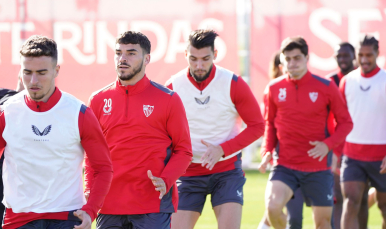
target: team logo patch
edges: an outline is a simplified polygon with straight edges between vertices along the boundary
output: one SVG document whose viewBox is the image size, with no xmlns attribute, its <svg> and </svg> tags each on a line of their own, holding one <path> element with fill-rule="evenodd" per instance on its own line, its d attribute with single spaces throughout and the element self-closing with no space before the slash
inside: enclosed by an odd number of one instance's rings
<svg viewBox="0 0 386 229">
<path fill-rule="evenodd" d="M 243 194 L 242 191 L 237 190 L 237 196 L 241 198 L 242 198 Z"/>
<path fill-rule="evenodd" d="M 147 105 L 143 105 L 143 111 L 146 117 L 149 117 L 152 113 L 154 109 L 154 106 Z"/>
<path fill-rule="evenodd" d="M 200 105 L 204 105 L 208 103 L 209 103 L 210 99 L 210 96 L 209 96 L 203 101 L 199 100 L 201 99 L 195 98 L 195 101 Z"/>
<path fill-rule="evenodd" d="M 40 132 L 40 131 L 36 126 L 32 125 L 32 129 L 33 133 L 34 133 L 38 136 L 45 136 L 49 134 L 51 130 L 51 127 L 52 125 L 47 126 L 43 131 L 44 132 Z"/>
<path fill-rule="evenodd" d="M 318 92 L 311 92 L 310 91 L 309 96 L 312 102 L 315 102 L 317 100 L 318 96 Z"/>
<path fill-rule="evenodd" d="M 278 94 L 279 102 L 282 102 L 286 100 L 286 88 L 280 88 L 279 91 L 279 96 Z"/>
</svg>

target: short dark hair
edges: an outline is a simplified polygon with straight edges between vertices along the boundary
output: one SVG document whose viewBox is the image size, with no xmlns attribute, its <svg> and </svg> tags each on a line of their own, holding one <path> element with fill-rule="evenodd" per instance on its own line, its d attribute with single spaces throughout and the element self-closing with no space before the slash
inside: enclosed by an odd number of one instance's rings
<svg viewBox="0 0 386 229">
<path fill-rule="evenodd" d="M 189 38 L 189 44 L 194 47 L 194 48 L 199 49 L 207 47 L 211 47 L 212 51 L 214 51 L 214 42 L 217 36 L 219 36 L 214 30 L 204 29 L 198 29 L 200 30 L 195 30 L 190 33 Z"/>
<path fill-rule="evenodd" d="M 378 41 L 374 36 L 366 34 L 360 41 L 360 43 L 359 41 L 360 46 L 373 46 L 374 50 L 378 52 L 379 50 L 379 43 Z"/>
<path fill-rule="evenodd" d="M 348 42 L 341 42 L 339 45 L 339 47 L 343 47 L 345 46 L 348 47 L 355 55 L 355 49 L 353 45 L 352 45 Z"/>
<path fill-rule="evenodd" d="M 274 79 L 282 75 L 282 72 L 279 66 L 281 63 L 280 57 L 280 53 L 279 51 L 275 53 L 269 64 L 269 75 L 270 79 Z"/>
<path fill-rule="evenodd" d="M 290 51 L 296 49 L 296 48 L 300 49 L 301 53 L 303 53 L 306 57 L 308 54 L 308 46 L 306 42 L 303 37 L 299 36 L 295 37 L 288 37 L 282 41 L 280 50 L 282 54 L 283 53 L 286 51 Z"/>
<path fill-rule="evenodd" d="M 53 60 L 56 66 L 57 58 L 58 58 L 57 45 L 55 41 L 54 40 L 44 36 L 38 35 L 34 35 L 30 37 L 29 37 L 22 46 L 20 50 L 20 54 L 25 57 L 34 57 L 47 56 L 52 57 Z"/>
<path fill-rule="evenodd" d="M 151 48 L 151 43 L 149 40 L 143 33 L 134 31 L 128 31 L 119 35 L 116 40 L 116 44 L 139 44 L 142 49 L 146 54 L 150 54 Z"/>
</svg>

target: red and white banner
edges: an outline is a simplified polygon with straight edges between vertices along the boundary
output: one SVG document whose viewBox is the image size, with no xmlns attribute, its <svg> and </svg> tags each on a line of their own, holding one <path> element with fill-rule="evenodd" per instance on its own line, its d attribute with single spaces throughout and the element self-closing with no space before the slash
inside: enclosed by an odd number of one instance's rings
<svg viewBox="0 0 386 229">
<path fill-rule="evenodd" d="M 218 50 L 217 63 L 238 73 L 238 66 L 235 0 L 164 0 L 160 1 L 114 0 L 12 0 L 0 0 L 0 87 L 15 88 L 17 77 L 20 67 L 20 47 L 26 38 L 34 34 L 44 35 L 52 38 L 58 43 L 60 71 L 57 84 L 61 89 L 72 94 L 86 102 L 93 91 L 100 89 L 116 79 L 114 60 L 115 39 L 118 34 L 128 30 L 142 31 L 150 39 L 152 47 L 151 56 L 151 62 L 146 69 L 147 76 L 151 79 L 162 84 L 171 76 L 187 66 L 184 53 L 190 31 L 200 28 L 213 28 L 221 35 L 216 42 Z"/>
<path fill-rule="evenodd" d="M 253 0 L 252 18 L 251 77 L 250 84 L 257 98 L 262 101 L 262 93 L 269 80 L 268 75 L 268 65 L 274 53 L 279 50 L 281 41 L 288 36 L 295 36 L 300 35 L 305 38 L 309 46 L 309 52 L 310 58 L 308 66 L 311 72 L 320 76 L 325 76 L 329 73 L 337 71 L 336 61 L 333 57 L 333 47 L 343 41 L 347 41 L 356 46 L 359 42 L 361 35 L 366 33 L 375 35 L 380 40 L 380 56 L 378 59 L 378 63 L 381 68 L 385 67 L 386 57 L 386 12 L 386 1 L 382 0 L 275 0 L 268 1 L 263 0 Z"/>
<path fill-rule="evenodd" d="M 217 63 L 239 74 L 240 70 L 237 37 L 237 0 L 148 0 L 144 1 L 128 0 L 0 0 L 0 87 L 15 88 L 17 75 L 19 71 L 19 49 L 24 40 L 34 34 L 41 34 L 55 39 L 58 44 L 61 69 L 57 82 L 60 88 L 76 96 L 86 102 L 91 93 L 114 81 L 116 77 L 113 58 L 115 39 L 118 34 L 127 30 L 139 30 L 148 36 L 152 44 L 151 62 L 146 71 L 149 78 L 162 84 L 172 75 L 187 66 L 184 54 L 187 38 L 190 31 L 199 28 L 214 28 L 220 35 L 216 44 L 219 54 Z M 268 82 L 268 66 L 273 53 L 279 49 L 281 41 L 286 37 L 300 35 L 306 39 L 309 45 L 310 55 L 309 67 L 312 72 L 321 76 L 337 70 L 337 66 L 333 57 L 333 47 L 342 41 L 348 41 L 356 45 L 362 33 L 374 33 L 380 40 L 380 50 L 379 65 L 384 68 L 386 60 L 386 46 L 382 40 L 386 35 L 385 25 L 386 21 L 386 1 L 378 0 L 269 0 L 252 0 L 251 33 L 251 46 L 250 85 L 257 99 L 261 101 L 263 91 Z"/>
</svg>

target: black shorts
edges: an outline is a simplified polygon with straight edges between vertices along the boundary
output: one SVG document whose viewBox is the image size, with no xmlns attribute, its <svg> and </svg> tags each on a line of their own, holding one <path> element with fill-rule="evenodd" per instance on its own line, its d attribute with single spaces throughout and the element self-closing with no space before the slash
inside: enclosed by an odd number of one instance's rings
<svg viewBox="0 0 386 229">
<path fill-rule="evenodd" d="M 117 215 L 99 214 L 96 220 L 96 228 L 99 229 L 170 229 L 171 219 L 171 213 L 152 213 L 148 214 L 128 215 Z"/>
<path fill-rule="evenodd" d="M 220 173 L 217 173 L 209 175 L 199 176 L 181 177 L 177 182 L 179 197 L 179 201 L 178 210 L 182 210 L 193 211 L 201 213 L 205 203 L 207 194 L 211 194 L 211 202 L 213 207 L 226 203 L 233 202 L 243 204 L 243 189 L 246 179 L 241 168 L 236 168 L 236 169 Z"/>
<path fill-rule="evenodd" d="M 281 181 L 290 187 L 294 193 L 299 188 L 301 189 L 303 196 L 307 206 L 333 206 L 333 176 L 330 170 L 321 171 L 315 172 L 304 172 L 290 169 L 280 165 L 278 165 L 273 168 L 269 180 L 277 180 Z"/>
<path fill-rule="evenodd" d="M 355 160 L 350 158 L 346 156 L 343 156 L 341 170 L 341 182 L 352 181 L 357 181 L 367 183 L 368 179 L 372 187 L 376 188 L 376 190 L 382 192 L 386 192 L 386 174 L 380 174 L 380 167 L 383 161 L 377 161 L 371 162 Z"/>
</svg>

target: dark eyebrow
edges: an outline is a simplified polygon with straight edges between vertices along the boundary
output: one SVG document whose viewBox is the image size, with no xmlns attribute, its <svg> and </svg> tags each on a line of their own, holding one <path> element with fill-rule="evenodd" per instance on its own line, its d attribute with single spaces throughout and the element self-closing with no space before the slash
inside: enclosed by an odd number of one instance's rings
<svg viewBox="0 0 386 229">
<path fill-rule="evenodd" d="M 39 73 L 47 71 L 49 70 L 45 69 L 41 69 L 39 70 L 35 71 Z M 23 69 L 23 71 L 30 72 L 32 72 L 32 70 L 27 69 Z"/>
<path fill-rule="evenodd" d="M 209 55 L 205 56 L 201 58 L 203 59 L 211 56 Z M 192 55 L 189 56 L 197 59 L 197 57 Z"/>
<path fill-rule="evenodd" d="M 138 52 L 138 50 L 134 49 L 130 49 L 125 51 L 129 52 Z"/>
</svg>

